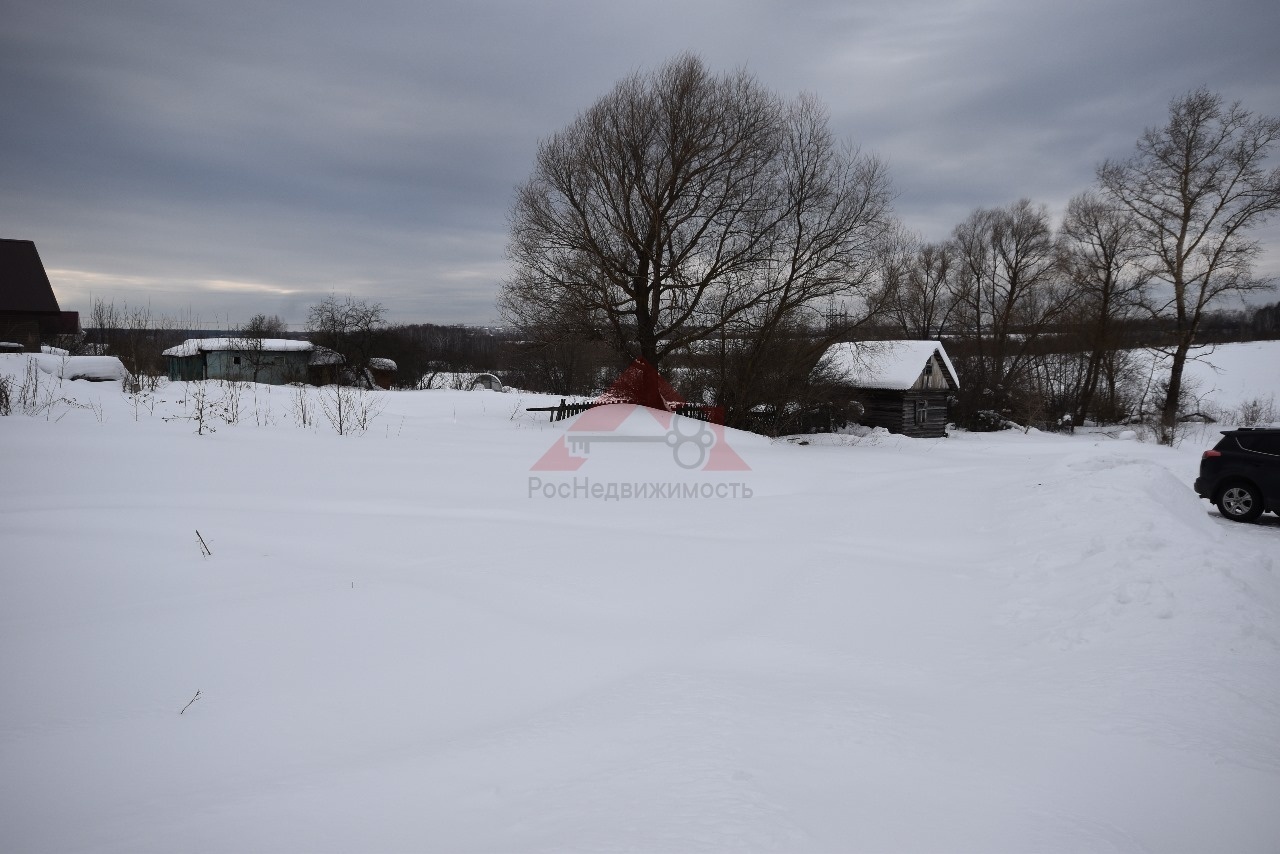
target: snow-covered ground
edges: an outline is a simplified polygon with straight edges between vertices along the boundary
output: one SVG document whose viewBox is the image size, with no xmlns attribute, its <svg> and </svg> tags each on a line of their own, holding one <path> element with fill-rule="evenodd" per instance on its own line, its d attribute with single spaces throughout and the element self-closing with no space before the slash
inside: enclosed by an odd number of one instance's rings
<svg viewBox="0 0 1280 854">
<path fill-rule="evenodd" d="M 1197 401 L 1202 410 L 1229 420 L 1244 406 L 1270 413 L 1272 420 L 1280 421 L 1280 340 L 1219 345 L 1194 351 L 1184 373 L 1190 397 Z M 1167 364 L 1167 358 L 1161 358 L 1160 363 Z"/>
<path fill-rule="evenodd" d="M 550 399 L 484 391 L 389 392 L 367 432 L 338 436 L 320 411 L 322 391 L 260 386 L 239 391 L 236 423 L 197 436 L 191 386 L 167 384 L 152 398 L 44 374 L 47 407 L 0 419 L 0 845 L 2 851 L 1276 851 L 1280 816 L 1280 518 L 1234 525 L 1191 492 L 1201 450 L 1216 441 L 1218 428 L 1201 428 L 1173 449 L 1098 433 L 961 434 L 945 440 L 835 436 L 800 445 L 729 431 L 718 437 L 749 469 L 683 469 L 647 411 L 631 412 L 610 434 L 658 441 L 595 441 L 578 471 L 530 470 L 575 429 L 523 410 Z M 209 383 L 207 406 L 230 408 L 230 390 Z M 309 403 L 313 427 L 296 426 Z"/>
</svg>

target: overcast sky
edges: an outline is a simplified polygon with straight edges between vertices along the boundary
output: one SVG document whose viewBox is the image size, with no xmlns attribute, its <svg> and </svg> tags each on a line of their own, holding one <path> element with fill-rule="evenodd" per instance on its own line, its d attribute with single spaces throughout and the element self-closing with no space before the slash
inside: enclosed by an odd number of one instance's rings
<svg viewBox="0 0 1280 854">
<path fill-rule="evenodd" d="M 1275 0 L 1208 2 L 1137 0 L 872 0 L 742 0 L 495 2 L 476 0 L 249 2 L 6 0 L 0 25 L 0 236 L 35 240 L 64 310 L 89 311 L 91 296 L 197 317 L 206 327 L 238 323 L 261 311 L 300 325 L 307 305 L 329 292 L 380 300 L 394 322 L 491 323 L 495 291 L 505 274 L 506 219 L 514 187 L 528 176 L 538 142 L 563 127 L 621 78 L 692 50 L 718 71 L 745 67 L 780 94 L 811 92 L 828 105 L 836 132 L 889 160 L 900 218 L 929 239 L 941 239 L 975 207 L 1003 205 L 1025 196 L 1059 213 L 1071 196 L 1090 187 L 1098 161 L 1128 155 L 1144 127 L 1162 124 L 1170 99 L 1202 84 L 1258 113 L 1280 116 L 1280 5 Z M 1280 275 L 1280 226 L 1265 230 L 1264 273 Z"/>
</svg>

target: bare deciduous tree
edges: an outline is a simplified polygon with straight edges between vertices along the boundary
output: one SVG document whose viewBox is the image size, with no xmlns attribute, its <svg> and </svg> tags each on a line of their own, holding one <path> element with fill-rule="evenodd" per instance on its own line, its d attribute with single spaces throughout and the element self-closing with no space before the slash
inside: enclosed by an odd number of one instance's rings
<svg viewBox="0 0 1280 854">
<path fill-rule="evenodd" d="M 140 388 L 153 392 L 167 373 L 162 351 L 179 341 L 178 330 L 194 328 L 199 324 L 195 318 L 183 319 L 159 316 L 153 313 L 149 305 L 131 306 L 126 302 L 119 304 L 95 299 L 91 310 L 92 336 L 98 340 L 91 342 L 97 354 L 118 356 Z"/>
<path fill-rule="evenodd" d="M 1167 124 L 1145 130 L 1129 160 L 1104 162 L 1097 171 L 1102 188 L 1135 218 L 1150 274 L 1163 285 L 1158 310 L 1174 320 L 1176 335 L 1161 420 L 1161 442 L 1173 442 L 1185 363 L 1207 308 L 1222 295 L 1269 287 L 1252 277 L 1251 263 L 1259 251 L 1259 243 L 1246 237 L 1249 230 L 1280 209 L 1280 169 L 1265 170 L 1264 163 L 1280 135 L 1280 118 L 1255 116 L 1237 103 L 1225 105 L 1220 95 L 1201 88 L 1171 101 Z"/>
<path fill-rule="evenodd" d="M 777 331 L 794 327 L 804 313 L 833 300 L 854 300 L 869 288 L 873 245 L 887 224 L 890 193 L 884 163 L 839 143 L 829 131 L 826 113 L 812 97 L 783 101 L 746 72 L 714 76 L 696 56 L 684 55 L 650 74 L 634 74 L 539 148 L 533 176 L 516 194 L 509 254 L 516 270 L 503 286 L 498 305 L 505 320 L 522 329 L 560 329 L 588 340 L 603 340 L 623 358 L 643 358 L 656 368 L 698 342 L 721 338 L 765 342 Z"/>
<path fill-rule="evenodd" d="M 356 383 L 369 386 L 366 367 L 385 324 L 385 308 L 379 303 L 348 297 L 340 299 L 334 295 L 330 295 L 321 302 L 309 308 L 306 329 L 313 342 L 329 348 L 342 356 Z"/>
<path fill-rule="evenodd" d="M 268 340 L 280 338 L 286 333 L 286 326 L 283 320 L 277 315 L 256 314 L 234 333 L 233 338 L 236 348 L 245 360 L 249 369 L 249 380 L 256 384 L 263 369 L 274 365 L 280 356 L 264 342 Z"/>
<path fill-rule="evenodd" d="M 1149 277 L 1141 266 L 1137 227 L 1133 215 L 1112 200 L 1085 192 L 1069 201 L 1062 228 L 1063 266 L 1078 297 L 1077 310 L 1086 357 L 1075 405 L 1075 420 L 1081 423 L 1092 410 L 1100 385 L 1106 393 L 1105 415 L 1114 417 L 1121 381 L 1119 373 L 1123 360 L 1120 350 L 1129 344 L 1118 339 L 1117 330 L 1122 322 L 1131 318 L 1144 306 Z"/>
<path fill-rule="evenodd" d="M 1029 400 L 1021 393 L 1036 356 L 1039 336 L 1066 313 L 1072 297 L 1060 278 L 1052 230 L 1044 207 L 1023 199 L 1006 208 L 977 210 L 954 230 L 953 242 L 956 265 L 956 312 L 963 328 L 958 353 L 963 364 L 961 372 L 970 393 L 960 416 L 971 419 L 979 410 L 993 410 L 1026 420 L 1043 416 L 1036 401 Z"/>
<path fill-rule="evenodd" d="M 922 243 L 917 236 L 900 231 L 882 248 L 881 273 L 885 289 L 884 310 L 894 325 L 909 339 L 932 340 L 941 336 L 947 328 L 956 305 L 955 246 L 950 243 Z"/>
</svg>

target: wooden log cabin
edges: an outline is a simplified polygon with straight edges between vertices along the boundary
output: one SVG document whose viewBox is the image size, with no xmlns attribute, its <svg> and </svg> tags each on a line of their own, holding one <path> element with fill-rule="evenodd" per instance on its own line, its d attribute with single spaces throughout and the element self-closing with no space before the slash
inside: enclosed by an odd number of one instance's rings
<svg viewBox="0 0 1280 854">
<path fill-rule="evenodd" d="M 862 414 L 857 420 L 865 426 L 883 427 L 891 432 L 915 437 L 930 438 L 945 438 L 951 400 L 960 388 L 956 372 L 942 344 L 937 341 L 887 341 L 840 343 L 829 348 L 824 359 L 839 385 L 848 389 L 851 401 L 861 404 Z"/>
</svg>

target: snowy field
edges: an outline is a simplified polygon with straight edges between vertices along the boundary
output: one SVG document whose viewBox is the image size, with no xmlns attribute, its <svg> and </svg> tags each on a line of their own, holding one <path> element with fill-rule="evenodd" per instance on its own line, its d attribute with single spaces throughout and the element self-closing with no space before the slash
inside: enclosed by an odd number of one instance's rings
<svg viewBox="0 0 1280 854">
<path fill-rule="evenodd" d="M 1188 362 L 1185 374 L 1190 396 L 1199 402 L 1201 410 L 1228 419 L 1243 406 L 1254 405 L 1280 422 L 1280 340 L 1222 345 L 1194 351 L 1192 360 Z M 1161 359 L 1161 363 L 1167 364 L 1167 359 Z"/>
<path fill-rule="evenodd" d="M 750 470 L 682 468 L 647 411 L 631 412 L 611 434 L 659 441 L 596 441 L 576 472 L 531 470 L 575 430 L 523 410 L 550 399 L 484 391 L 389 392 L 366 432 L 338 436 L 320 410 L 325 392 L 261 386 L 232 391 L 210 383 L 206 403 L 238 421 L 197 436 L 192 387 L 169 383 L 150 398 L 42 372 L 43 412 L 0 418 L 0 852 L 480 851 L 1092 851 L 1276 852 L 1280 833 L 1280 518 L 1234 525 L 1191 491 L 1200 455 L 1221 428 L 1199 428 L 1174 450 L 1104 432 L 960 434 L 944 440 L 831 436 L 801 446 L 728 430 L 718 437 Z M 1276 394 L 1278 357 L 1255 390 Z M 0 356 L 0 370 L 22 378 L 21 356 Z M 602 500 L 622 484 L 644 498 Z"/>
</svg>

